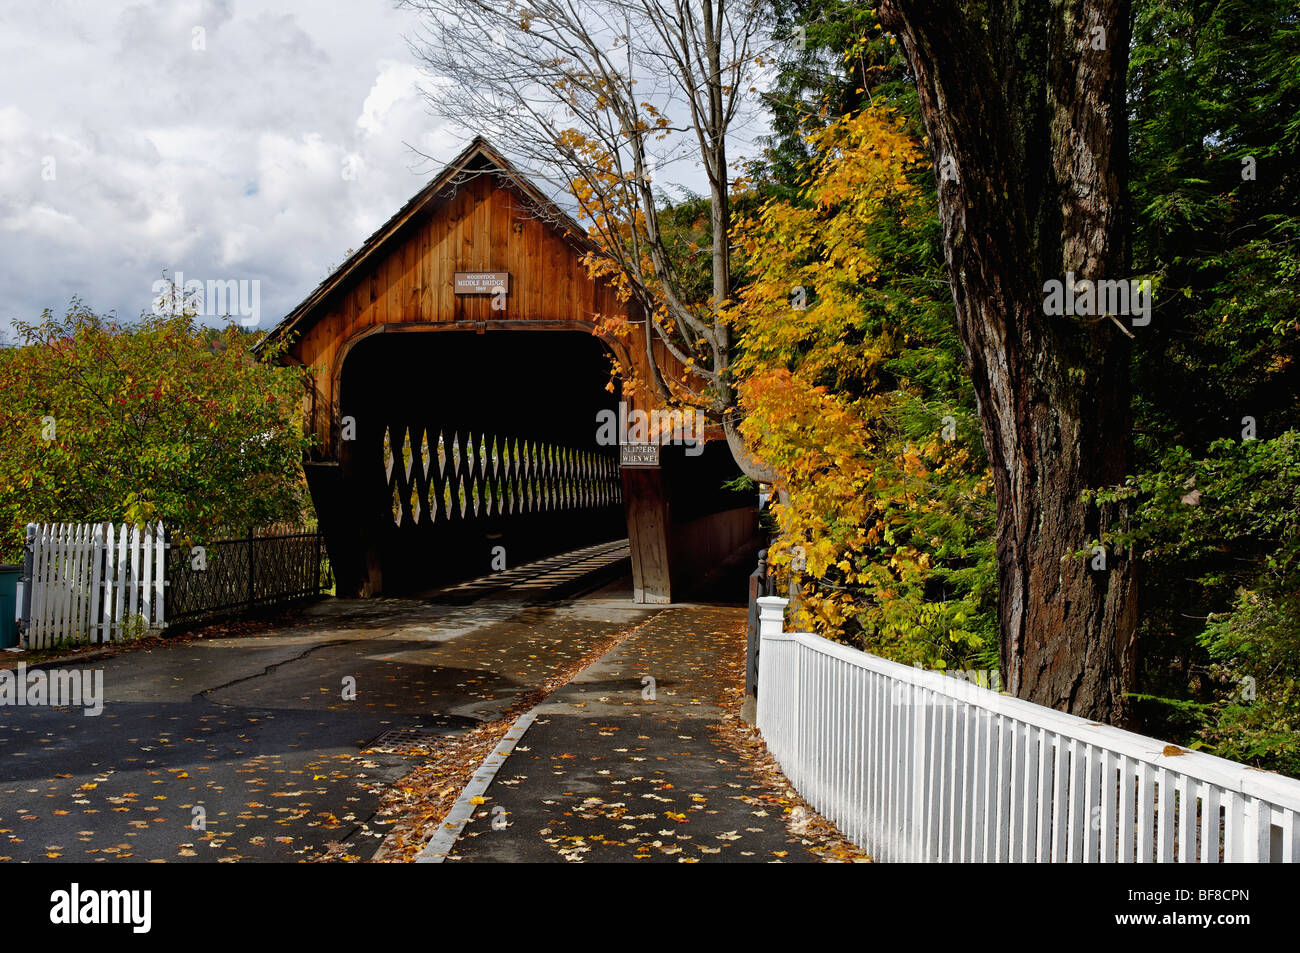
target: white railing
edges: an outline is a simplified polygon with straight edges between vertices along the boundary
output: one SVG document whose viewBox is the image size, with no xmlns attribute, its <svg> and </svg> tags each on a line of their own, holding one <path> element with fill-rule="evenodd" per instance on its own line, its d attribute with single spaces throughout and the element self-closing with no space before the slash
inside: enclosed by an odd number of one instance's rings
<svg viewBox="0 0 1300 953">
<path fill-rule="evenodd" d="M 900 665 L 810 634 L 782 632 L 785 599 L 763 596 L 760 605 L 758 725 L 773 756 L 805 799 L 878 861 L 1155 862 L 1300 862 L 1300 781 L 1059 712 L 935 672 Z"/>
<path fill-rule="evenodd" d="M 108 524 L 61 524 L 33 523 L 27 526 L 27 554 L 18 605 L 23 620 L 23 647 L 30 649 L 50 648 L 62 641 L 104 642 L 119 639 L 123 634 L 164 628 L 165 531 L 160 524 L 141 528 Z"/>
</svg>

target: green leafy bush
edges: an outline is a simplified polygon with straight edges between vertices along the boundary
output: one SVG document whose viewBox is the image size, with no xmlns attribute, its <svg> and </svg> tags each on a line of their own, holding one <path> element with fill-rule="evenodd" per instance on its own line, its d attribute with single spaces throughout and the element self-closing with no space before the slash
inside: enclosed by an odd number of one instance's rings
<svg viewBox="0 0 1300 953">
<path fill-rule="evenodd" d="M 257 357 L 251 351 L 258 337 L 233 325 L 218 329 L 197 325 L 192 309 L 169 315 L 148 315 L 130 326 L 96 314 L 75 300 L 62 319 L 46 312 L 39 324 L 16 323 L 21 345 L 0 352 L 0 560 L 20 560 L 27 521 L 164 521 L 169 527 L 199 537 L 221 530 L 301 518 L 305 504 L 301 459 L 306 442 L 300 420 L 303 380 L 300 372 Z"/>
</svg>

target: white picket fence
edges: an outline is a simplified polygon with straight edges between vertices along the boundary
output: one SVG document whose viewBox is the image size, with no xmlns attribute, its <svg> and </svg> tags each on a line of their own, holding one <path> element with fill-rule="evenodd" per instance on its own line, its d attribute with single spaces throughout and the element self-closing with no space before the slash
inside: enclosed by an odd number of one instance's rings
<svg viewBox="0 0 1300 953">
<path fill-rule="evenodd" d="M 119 639 L 124 632 L 163 628 L 166 537 L 161 523 L 141 528 L 107 523 L 91 524 L 33 523 L 27 526 L 28 567 L 18 599 L 19 610 L 28 620 L 23 632 L 23 647 L 30 649 L 50 648 L 62 640 L 104 642 Z"/>
<path fill-rule="evenodd" d="M 807 633 L 783 633 L 784 598 L 760 597 L 760 645 L 757 720 L 768 747 L 802 797 L 878 861 L 997 862 L 1300 862 L 1300 782 L 1013 698 L 937 672 L 900 665 Z"/>
</svg>

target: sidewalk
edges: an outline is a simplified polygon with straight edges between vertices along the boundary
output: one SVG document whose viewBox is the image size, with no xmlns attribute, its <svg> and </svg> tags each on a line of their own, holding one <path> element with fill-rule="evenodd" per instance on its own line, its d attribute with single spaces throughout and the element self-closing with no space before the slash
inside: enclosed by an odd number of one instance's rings
<svg viewBox="0 0 1300 953">
<path fill-rule="evenodd" d="M 743 757 L 721 737 L 723 692 L 743 671 L 744 609 L 723 607 L 685 606 L 665 609 L 540 706 L 535 720 L 484 794 L 484 802 L 465 827 L 447 862 L 711 862 L 818 862 L 824 859 L 813 842 L 789 828 L 791 800 L 745 765 Z"/>
</svg>

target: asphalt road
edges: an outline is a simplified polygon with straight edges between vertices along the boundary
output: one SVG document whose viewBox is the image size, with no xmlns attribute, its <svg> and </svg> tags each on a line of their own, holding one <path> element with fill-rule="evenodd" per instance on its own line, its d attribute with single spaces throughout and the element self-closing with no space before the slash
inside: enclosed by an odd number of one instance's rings
<svg viewBox="0 0 1300 953">
<path fill-rule="evenodd" d="M 483 795 L 483 801 L 447 857 L 448 862 L 809 863 L 823 860 L 821 848 L 786 821 L 788 803 L 779 789 L 762 782 L 718 734 L 727 686 L 744 683 L 744 607 L 684 606 L 664 610 L 537 707 L 536 718 Z"/>
<path fill-rule="evenodd" d="M 319 855 L 330 842 L 348 842 L 350 852 L 369 858 L 385 833 L 371 822 L 384 786 L 411 768 L 408 757 L 373 750 L 375 740 L 394 727 L 453 733 L 492 717 L 605 639 L 640 623 L 653 611 L 635 608 L 618 585 L 591 596 L 547 601 L 547 585 L 535 582 L 506 591 L 491 585 L 444 600 L 328 600 L 309 609 L 289 627 L 259 635 L 198 639 L 82 664 L 103 671 L 104 711 L 96 717 L 68 707 L 0 707 L 0 861 L 304 861 Z M 561 572 L 564 587 L 572 588 L 573 572 Z"/>
</svg>

